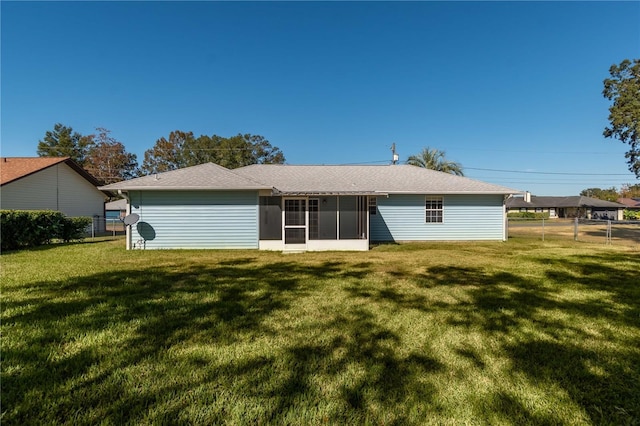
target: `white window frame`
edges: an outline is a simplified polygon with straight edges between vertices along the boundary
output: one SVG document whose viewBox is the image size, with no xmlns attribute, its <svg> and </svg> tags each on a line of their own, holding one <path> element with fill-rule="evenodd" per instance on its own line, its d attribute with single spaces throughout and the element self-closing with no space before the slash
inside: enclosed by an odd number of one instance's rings
<svg viewBox="0 0 640 426">
<path fill-rule="evenodd" d="M 425 197 L 425 223 L 430 224 L 444 223 L 444 196 L 432 196 L 430 195 Z"/>
</svg>

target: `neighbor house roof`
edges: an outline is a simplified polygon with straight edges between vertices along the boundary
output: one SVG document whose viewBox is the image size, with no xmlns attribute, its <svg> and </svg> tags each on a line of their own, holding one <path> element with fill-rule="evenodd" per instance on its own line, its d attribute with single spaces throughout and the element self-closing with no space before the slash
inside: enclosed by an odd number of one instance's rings
<svg viewBox="0 0 640 426">
<path fill-rule="evenodd" d="M 584 196 L 531 196 L 531 201 L 529 202 L 525 201 L 523 197 L 512 197 L 506 200 L 506 205 L 509 208 L 551 208 L 591 207 L 600 208 L 624 208 L 622 204 Z"/>
<path fill-rule="evenodd" d="M 100 183 L 92 176 L 76 163 L 68 157 L 3 157 L 0 161 L 0 185 L 4 185 L 33 174 L 58 164 L 64 163 L 79 174 L 93 185 L 97 187 Z"/>
<path fill-rule="evenodd" d="M 202 189 L 225 190 L 270 189 L 276 194 L 297 195 L 328 194 L 380 194 L 403 193 L 438 194 L 467 194 L 474 193 L 497 194 L 512 194 L 520 191 L 450 174 L 407 165 L 332 166 L 322 165 L 303 166 L 291 165 L 253 165 L 232 170 L 210 163 L 200 165 L 130 180 L 100 187 L 104 190 L 167 190 L 174 189 L 189 190 Z"/>
<path fill-rule="evenodd" d="M 272 189 L 272 187 L 235 173 L 221 166 L 211 163 L 207 163 L 199 165 L 150 175 L 104 186 L 99 189 L 112 191 L 119 190 L 249 190 Z"/>
<path fill-rule="evenodd" d="M 119 210 L 123 211 L 126 210 L 127 203 L 127 199 L 119 199 L 117 200 L 105 203 L 105 210 Z"/>
<path fill-rule="evenodd" d="M 251 165 L 234 170 L 234 172 L 267 183 L 283 194 L 309 194 L 390 194 L 394 193 L 447 194 L 485 193 L 489 194 L 511 194 L 519 191 L 504 187 L 432 170 L 408 165 Z"/>
<path fill-rule="evenodd" d="M 618 198 L 617 201 L 618 202 L 624 205 L 629 208 L 640 208 L 640 198 Z"/>
</svg>

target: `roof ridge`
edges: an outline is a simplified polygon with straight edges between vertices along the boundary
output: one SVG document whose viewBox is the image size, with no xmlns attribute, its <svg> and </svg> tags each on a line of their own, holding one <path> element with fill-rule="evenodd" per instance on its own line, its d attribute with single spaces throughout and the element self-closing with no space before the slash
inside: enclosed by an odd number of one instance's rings
<svg viewBox="0 0 640 426">
<path fill-rule="evenodd" d="M 240 177 L 244 179 L 252 182 L 259 185 L 266 186 L 272 186 L 265 183 L 249 177 L 238 173 L 234 171 L 239 169 L 240 168 L 236 169 L 225 169 L 232 173 L 236 176 Z"/>
</svg>

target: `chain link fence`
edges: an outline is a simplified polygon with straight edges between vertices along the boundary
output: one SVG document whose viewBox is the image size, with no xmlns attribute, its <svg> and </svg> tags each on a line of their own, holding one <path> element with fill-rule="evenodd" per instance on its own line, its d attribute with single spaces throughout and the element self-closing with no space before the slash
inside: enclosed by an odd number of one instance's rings
<svg viewBox="0 0 640 426">
<path fill-rule="evenodd" d="M 536 219 L 508 218 L 508 231 L 509 237 L 535 237 L 543 240 L 571 240 L 584 242 L 623 245 L 640 245 L 640 221 L 617 221 L 576 218 L 572 219 Z"/>
<path fill-rule="evenodd" d="M 119 235 L 124 235 L 125 233 L 126 226 L 122 220 L 118 218 L 108 218 L 100 216 L 94 216 L 92 219 L 92 223 L 86 228 L 86 236 L 94 238 L 97 237 L 111 236 L 115 237 Z"/>
</svg>

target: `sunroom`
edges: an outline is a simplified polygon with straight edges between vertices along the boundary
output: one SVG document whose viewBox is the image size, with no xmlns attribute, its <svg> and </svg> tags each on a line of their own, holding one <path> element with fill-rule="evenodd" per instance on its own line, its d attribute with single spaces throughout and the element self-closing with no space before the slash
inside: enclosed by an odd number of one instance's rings
<svg viewBox="0 0 640 426">
<path fill-rule="evenodd" d="M 304 251 L 345 250 L 369 250 L 369 211 L 376 208 L 374 196 L 367 194 L 350 195 L 294 193 L 259 197 L 259 248 L 263 250 Z"/>
</svg>

